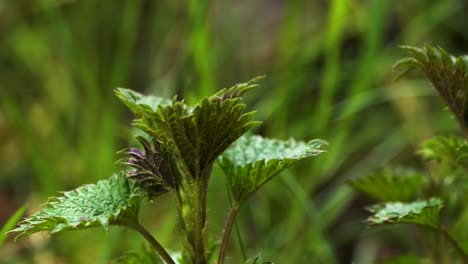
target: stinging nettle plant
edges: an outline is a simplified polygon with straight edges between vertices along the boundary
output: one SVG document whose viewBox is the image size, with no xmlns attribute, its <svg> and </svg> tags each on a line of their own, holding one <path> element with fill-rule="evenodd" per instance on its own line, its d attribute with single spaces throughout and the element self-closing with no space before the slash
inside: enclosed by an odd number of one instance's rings
<svg viewBox="0 0 468 264">
<path fill-rule="evenodd" d="M 350 185 L 381 203 L 368 208 L 373 215 L 368 220 L 369 225 L 410 224 L 421 227 L 422 244 L 426 246 L 431 254 L 424 256 L 425 260 L 420 263 L 468 263 L 468 155 L 468 58 L 464 56 L 456 57 L 450 55 L 441 48 L 436 48 L 426 44 L 423 48 L 405 46 L 401 48 L 410 55 L 395 64 L 394 68 L 400 72 L 399 77 L 414 69 L 419 70 L 429 79 L 452 113 L 461 130 L 461 135 L 437 136 L 423 143 L 417 153 L 426 161 L 430 163 L 430 171 L 425 173 L 406 169 L 382 169 L 374 174 L 349 181 Z M 401 256 L 399 261 L 404 261 L 406 256 Z M 407 262 L 397 263 L 412 263 L 408 257 Z"/>
<path fill-rule="evenodd" d="M 236 85 L 228 89 L 224 89 L 194 105 L 189 105 L 175 97 L 171 100 L 143 95 L 128 89 L 117 88 L 116 94 L 135 116 L 133 125 L 145 133 L 147 137 L 137 136 L 142 148 L 132 148 L 122 151 L 128 156 L 120 161 L 133 168 L 128 171 L 123 171 L 95 184 L 84 185 L 72 191 L 64 192 L 61 196 L 50 198 L 44 209 L 20 222 L 17 228 L 11 231 L 20 237 L 41 231 L 48 231 L 52 234 L 60 232 L 101 226 L 107 229 L 111 226 L 119 226 L 137 231 L 144 237 L 166 263 L 224 263 L 230 234 L 238 212 L 254 192 L 275 176 L 296 162 L 323 153 L 326 142 L 321 140 L 313 140 L 306 142 L 291 140 L 286 141 L 263 138 L 259 136 L 245 135 L 249 130 L 261 122 L 253 121 L 255 112 L 245 112 L 246 105 L 241 102 L 241 96 L 255 87 L 259 77 L 248 82 Z M 169 252 L 180 252 L 181 250 L 167 251 L 143 226 L 139 221 L 138 215 L 142 204 L 156 199 L 162 194 L 170 194 L 175 198 L 182 232 L 181 244 L 183 248 L 179 258 L 175 259 Z M 222 235 L 212 234 L 207 229 L 207 192 L 212 170 L 215 165 L 220 167 L 227 178 L 232 203 Z M 156 258 L 145 251 L 140 254 L 132 255 L 118 259 L 119 263 L 139 263 L 143 261 L 154 262 Z M 217 246 L 219 254 L 212 254 L 212 248 L 207 250 L 207 240 L 214 239 L 221 239 Z M 263 263 L 258 256 L 245 263 Z"/>
</svg>

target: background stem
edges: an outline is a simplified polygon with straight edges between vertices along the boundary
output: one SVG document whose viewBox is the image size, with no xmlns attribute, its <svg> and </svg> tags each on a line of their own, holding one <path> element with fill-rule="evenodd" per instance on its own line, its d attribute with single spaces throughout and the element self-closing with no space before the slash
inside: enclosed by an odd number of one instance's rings
<svg viewBox="0 0 468 264">
<path fill-rule="evenodd" d="M 222 242 L 220 249 L 220 253 L 218 259 L 218 264 L 223 264 L 224 262 L 226 252 L 228 243 L 229 241 L 230 234 L 232 230 L 233 224 L 235 223 L 235 219 L 237 215 L 239 210 L 239 206 L 236 204 L 234 204 L 229 213 L 229 214 L 225 227 Z"/>
<path fill-rule="evenodd" d="M 138 223 L 134 224 L 127 224 L 128 227 L 136 231 L 142 235 L 151 245 L 158 253 L 167 264 L 175 264 L 174 260 L 173 260 L 165 249 L 143 226 Z"/>
<path fill-rule="evenodd" d="M 235 230 L 237 239 L 239 246 L 243 259 L 244 263 L 247 259 L 247 256 L 244 243 L 243 240 L 239 226 L 240 225 L 236 222 L 235 221 L 234 226 Z"/>
<path fill-rule="evenodd" d="M 457 242 L 450 234 L 446 229 L 442 228 L 439 229 L 440 232 L 445 238 L 453 247 L 458 253 L 462 259 L 463 259 L 464 263 L 468 263 L 468 256 L 465 252 L 459 245 Z"/>
</svg>

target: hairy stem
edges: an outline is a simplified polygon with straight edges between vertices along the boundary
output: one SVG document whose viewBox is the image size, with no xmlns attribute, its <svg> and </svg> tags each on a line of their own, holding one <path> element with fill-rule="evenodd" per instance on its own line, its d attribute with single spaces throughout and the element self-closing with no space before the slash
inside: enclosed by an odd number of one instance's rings
<svg viewBox="0 0 468 264">
<path fill-rule="evenodd" d="M 168 264 L 175 264 L 174 260 L 173 260 L 165 249 L 143 226 L 138 223 L 130 223 L 132 224 L 127 224 L 126 226 L 136 231 L 142 235 L 158 253 L 164 261 Z"/>
<path fill-rule="evenodd" d="M 194 218 L 195 224 L 194 222 L 195 230 L 194 239 L 193 243 L 195 254 L 194 258 L 195 264 L 205 264 L 206 262 L 204 247 L 203 233 L 204 225 L 205 225 L 206 211 L 205 197 L 206 195 L 205 184 L 202 180 L 196 183 L 196 192 L 194 204 L 195 214 Z"/>
<path fill-rule="evenodd" d="M 225 256 L 229 240 L 233 225 L 234 225 L 236 216 L 237 216 L 239 210 L 239 206 L 236 204 L 234 204 L 229 213 L 229 214 L 225 227 L 222 241 L 220 249 L 220 253 L 218 259 L 218 264 L 223 264 L 225 259 Z"/>
</svg>

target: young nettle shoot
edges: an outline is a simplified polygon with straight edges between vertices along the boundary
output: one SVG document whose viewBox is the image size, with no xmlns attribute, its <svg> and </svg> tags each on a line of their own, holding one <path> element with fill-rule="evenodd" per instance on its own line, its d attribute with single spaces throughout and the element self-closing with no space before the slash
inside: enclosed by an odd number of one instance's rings
<svg viewBox="0 0 468 264">
<path fill-rule="evenodd" d="M 261 136 L 245 136 L 246 132 L 261 123 L 253 120 L 255 112 L 246 111 L 246 105 L 242 103 L 241 96 L 256 87 L 256 82 L 261 78 L 256 78 L 248 82 L 236 85 L 201 100 L 194 105 L 189 105 L 175 97 L 171 100 L 150 96 L 145 96 L 129 89 L 117 89 L 116 94 L 135 116 L 133 125 L 145 133 L 145 137 L 136 137 L 142 148 L 130 148 L 124 151 L 127 157 L 120 161 L 132 169 L 120 172 L 108 179 L 100 181 L 96 184 L 85 185 L 56 197 L 50 198 L 44 209 L 20 222 L 17 228 L 11 231 L 22 236 L 41 231 L 48 231 L 52 234 L 67 230 L 75 230 L 101 226 L 107 229 L 111 226 L 118 226 L 135 230 L 145 238 L 165 263 L 223 263 L 226 257 L 231 230 L 239 211 L 251 195 L 272 178 L 296 162 L 323 153 L 326 142 L 319 140 L 304 142 L 291 139 L 286 141 L 262 138 Z M 176 201 L 182 233 L 180 248 L 165 249 L 140 222 L 138 216 L 142 204 L 155 199 L 164 194 L 172 195 Z M 222 234 L 212 234 L 207 226 L 207 200 L 212 198 L 208 196 L 209 182 L 212 173 L 213 166 L 220 166 L 226 177 L 232 197 L 232 204 L 228 206 L 230 212 Z M 214 254 L 207 250 L 207 241 L 212 238 L 221 239 Z M 260 263 L 260 257 L 255 257 L 245 263 Z M 182 252 L 176 260 L 172 252 Z"/>
<path fill-rule="evenodd" d="M 426 173 L 409 170 L 386 169 L 365 177 L 351 180 L 350 184 L 356 189 L 382 203 L 369 207 L 370 212 L 374 214 L 368 219 L 369 225 L 410 224 L 422 227 L 423 243 L 432 254 L 430 263 L 468 263 L 468 235 L 467 231 L 468 221 L 467 186 L 468 162 L 468 61 L 466 56 L 455 57 L 450 55 L 442 49 L 426 45 L 423 49 L 406 46 L 402 47 L 410 56 L 401 60 L 393 67 L 400 71 L 400 76 L 411 70 L 416 69 L 423 73 L 432 83 L 439 94 L 445 102 L 458 123 L 461 130 L 460 135 L 438 136 L 425 142 L 417 152 L 424 159 L 432 162 L 431 171 Z M 432 235 L 436 239 L 429 239 Z"/>
</svg>

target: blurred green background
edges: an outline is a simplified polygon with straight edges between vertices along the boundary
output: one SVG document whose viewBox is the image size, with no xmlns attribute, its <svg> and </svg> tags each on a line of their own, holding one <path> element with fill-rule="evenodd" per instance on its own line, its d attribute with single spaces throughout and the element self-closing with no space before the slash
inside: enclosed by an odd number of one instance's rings
<svg viewBox="0 0 468 264">
<path fill-rule="evenodd" d="M 0 228 L 18 208 L 26 205 L 28 214 L 34 213 L 50 195 L 108 177 L 119 169 L 115 162 L 119 157 L 116 152 L 134 143 L 130 114 L 113 94 L 114 87 L 124 87 L 169 98 L 176 94 L 193 102 L 222 88 L 266 74 L 261 86 L 245 98 L 251 109 L 258 109 L 257 119 L 265 121 L 256 133 L 275 138 L 324 139 L 330 142 L 328 154 L 293 167 L 262 189 L 239 214 L 238 226 L 248 256 L 261 255 L 278 263 L 375 263 L 383 258 L 408 252 L 425 252 L 417 240 L 408 239 L 408 226 L 368 229 L 363 222 L 367 215 L 362 207 L 373 202 L 365 197 L 359 196 L 343 183 L 346 179 L 365 175 L 386 164 L 422 166 L 414 154 L 415 146 L 435 133 L 449 133 L 458 129 L 432 87 L 423 79 L 409 79 L 393 82 L 392 64 L 404 55 L 397 47 L 403 44 L 420 46 L 425 42 L 443 47 L 454 54 L 468 53 L 467 1 L 410 0 L 404 1 L 376 0 L 290 0 L 189 1 L 169 0 L 0 0 Z M 10 236 L 0 250 L 0 263 L 104 263 L 128 251 L 141 249 L 144 240 L 132 233 L 114 227 L 107 233 L 99 229 L 59 234 L 50 239 L 46 234 L 38 234 L 13 242 Z M 167 196 L 144 208 L 143 221 L 163 244 L 174 250 L 180 248 L 174 202 Z M 210 186 L 209 229 L 216 231 L 221 229 L 229 205 L 223 175 L 216 171 Z M 234 236 L 229 254 L 231 263 L 242 263 L 242 251 Z"/>
</svg>

